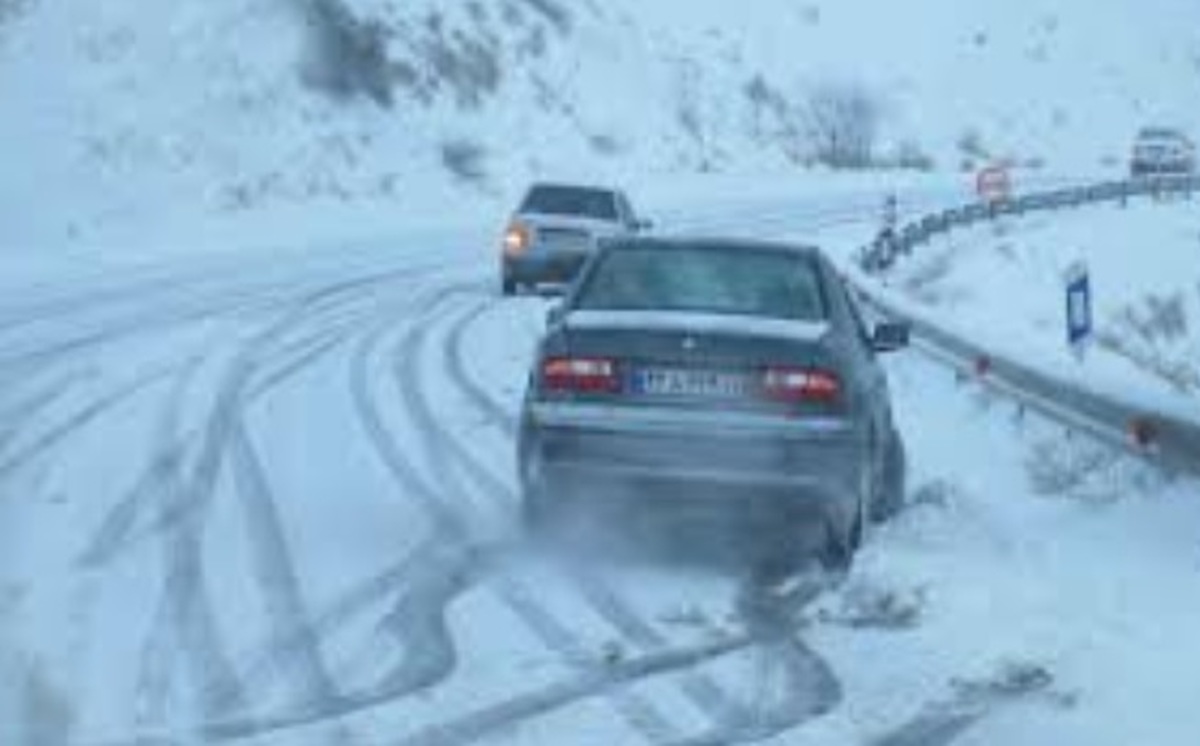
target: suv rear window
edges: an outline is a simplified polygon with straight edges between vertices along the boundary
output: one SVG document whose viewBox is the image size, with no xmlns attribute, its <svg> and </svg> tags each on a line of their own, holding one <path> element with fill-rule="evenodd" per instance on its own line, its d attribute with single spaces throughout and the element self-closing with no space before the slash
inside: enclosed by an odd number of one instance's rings
<svg viewBox="0 0 1200 746">
<path fill-rule="evenodd" d="M 609 221 L 614 221 L 618 219 L 614 193 L 608 190 L 578 187 L 554 186 L 539 186 L 532 189 L 527 195 L 520 208 L 520 212 L 553 215 L 576 216 Z"/>
<path fill-rule="evenodd" d="M 810 257 L 787 252 L 735 247 L 675 247 L 631 246 L 612 250 L 602 257 L 581 288 L 575 302 L 576 308 L 590 310 L 661 310 L 756 316 L 790 320 L 819 321 L 827 318 L 827 306 L 818 268 Z"/>
</svg>

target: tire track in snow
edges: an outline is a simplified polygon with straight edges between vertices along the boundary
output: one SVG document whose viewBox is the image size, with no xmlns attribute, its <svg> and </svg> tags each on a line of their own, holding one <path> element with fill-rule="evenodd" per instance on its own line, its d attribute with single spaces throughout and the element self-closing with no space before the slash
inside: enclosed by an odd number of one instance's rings
<svg viewBox="0 0 1200 746">
<path fill-rule="evenodd" d="M 418 324 L 411 327 L 392 356 L 400 394 L 417 429 L 425 435 L 425 452 L 432 469 L 439 474 L 446 487 L 442 492 L 461 514 L 468 515 L 478 512 L 478 506 L 470 503 L 470 496 L 474 491 L 459 478 L 456 466 L 474 471 L 475 463 L 439 422 L 422 390 L 419 366 L 428 325 Z M 536 594 L 512 576 L 501 576 L 496 583 L 502 599 L 550 649 L 567 662 L 579 662 L 590 657 L 584 641 L 536 602 Z M 653 703 L 634 693 L 622 690 L 615 692 L 611 700 L 618 714 L 652 743 L 661 743 L 680 737 L 675 727 Z M 504 516 L 511 525 L 514 514 L 510 511 Z"/>
<path fill-rule="evenodd" d="M 199 428 L 181 436 L 156 440 L 159 444 L 140 478 L 124 499 L 110 510 L 76 561 L 80 567 L 96 568 L 112 561 L 120 554 L 157 535 L 185 517 L 190 509 L 170 511 L 154 504 L 168 474 L 180 468 L 188 448 L 194 448 L 199 441 Z M 345 342 L 346 328 L 339 328 L 306 340 L 306 344 L 289 351 L 294 357 L 285 361 L 251 385 L 247 401 L 253 403 L 312 366 Z M 154 513 L 143 525 L 138 522 L 146 513 Z"/>
<path fill-rule="evenodd" d="M 327 639 L 347 624 L 396 593 L 396 588 L 405 586 L 407 578 L 416 576 L 426 559 L 443 541 L 439 539 L 428 541 L 403 557 L 400 561 L 350 588 L 313 617 L 309 623 L 292 622 L 286 629 L 273 631 L 259 647 L 252 662 L 247 666 L 243 681 L 248 688 L 254 689 L 266 684 L 274 675 L 274 671 L 285 665 L 287 660 L 311 635 L 321 640 Z M 353 701 L 353 696 L 344 694 L 343 701 Z"/>
<path fill-rule="evenodd" d="M 798 593 L 785 597 L 753 581 L 744 586 L 738 612 L 746 622 L 756 646 L 757 659 L 755 709 L 747 720 L 731 728 L 718 728 L 700 736 L 682 741 L 675 746 L 719 746 L 732 743 L 748 743 L 774 739 L 834 710 L 843 700 L 842 686 L 829 664 L 795 634 L 795 617 L 801 609 L 828 587 L 829 579 L 822 575 L 819 580 L 804 584 Z M 768 691 L 771 679 L 775 679 L 776 691 Z"/>
<path fill-rule="evenodd" d="M 201 701 L 201 722 L 212 723 L 234 711 L 246 709 L 245 685 L 225 657 L 225 645 L 217 638 L 215 620 L 208 598 L 201 543 L 208 512 L 216 496 L 216 482 L 225 465 L 231 469 L 245 515 L 245 524 L 251 537 L 255 575 L 267 606 L 270 622 L 276 630 L 293 630 L 300 682 L 294 682 L 305 701 L 304 707 L 324 712 L 335 708 L 342 697 L 324 662 L 317 637 L 308 621 L 308 613 L 274 501 L 269 494 L 266 475 L 243 428 L 246 410 L 254 400 L 319 358 L 310 349 L 272 373 L 263 384 L 254 379 L 280 353 L 272 347 L 286 338 L 289 331 L 320 320 L 321 307 L 347 299 L 355 303 L 365 283 L 355 282 L 331 286 L 300 300 L 295 306 L 244 344 L 226 374 L 201 439 L 196 464 L 187 487 L 188 499 L 167 506 L 166 513 L 181 515 L 166 537 L 168 576 L 164 591 L 165 612 L 159 614 L 158 638 L 152 636 L 142 663 L 150 682 L 159 668 L 171 669 L 173 660 L 163 654 L 161 638 L 172 628 L 177 636 L 195 643 L 185 650 L 194 651 L 188 668 L 193 690 Z M 337 740 L 346 741 L 350 736 L 343 729 L 334 734 Z M 185 618 L 178 611 L 192 607 L 196 614 Z M 314 347 L 318 352 L 333 348 L 322 341 Z M 156 718 L 162 720 L 163 703 L 159 700 Z M 283 344 L 283 352 L 294 352 L 294 345 Z"/>
<path fill-rule="evenodd" d="M 123 404 L 131 400 L 155 384 L 168 378 L 182 366 L 174 365 L 141 374 L 132 381 L 92 399 L 88 404 L 79 408 L 64 419 L 52 426 L 22 447 L 14 448 L 0 460 L 0 483 L 8 479 L 35 459 L 41 457 L 84 428 Z"/>
<path fill-rule="evenodd" d="M 166 634 L 169 629 L 167 620 L 160 620 L 151 626 L 158 634 L 152 634 L 143 647 L 133 699 L 135 728 L 141 733 L 164 721 L 170 691 L 170 671 L 174 663 L 171 641 Z M 155 459 L 155 496 L 175 495 L 182 481 L 181 449 L 173 444 L 178 436 L 181 402 L 195 372 L 194 367 L 183 371 L 174 382 L 168 401 L 161 414 L 155 432 L 155 442 L 169 445 L 172 458 Z M 81 564 L 84 574 L 93 575 L 97 568 L 93 565 Z M 156 613 L 156 619 L 168 613 L 161 601 Z M 153 738 L 138 739 L 143 743 L 153 743 Z"/>
<path fill-rule="evenodd" d="M 238 420 L 231 434 L 230 455 L 234 483 L 245 518 L 244 523 L 254 558 L 252 571 L 267 611 L 270 629 L 278 633 L 293 627 L 296 631 L 296 642 L 284 673 L 283 679 L 295 688 L 294 696 L 304 705 L 327 706 L 340 700 L 338 687 L 325 662 L 318 638 L 308 622 L 310 615 L 289 545 L 265 469 L 256 451 L 243 421 Z M 337 740 L 348 742 L 348 733 L 337 735 Z"/>
<path fill-rule="evenodd" d="M 1052 690 L 1053 675 L 1037 664 L 1010 664 L 994 678 L 986 681 L 955 681 L 953 696 L 947 700 L 926 705 L 916 716 L 892 731 L 870 741 L 870 746 L 949 746 L 969 730 L 1001 709 L 1039 698 L 1046 704 L 1053 706 L 1069 706 L 1073 697 Z"/>
<path fill-rule="evenodd" d="M 176 672 L 182 667 L 196 692 L 201 695 L 199 705 L 202 719 L 210 719 L 227 710 L 244 708 L 248 701 L 217 625 L 204 564 L 203 540 L 207 514 L 221 465 L 228 425 L 237 408 L 238 390 L 246 373 L 244 365 L 237 363 L 222 387 L 192 474 L 170 473 L 160 496 L 168 511 L 187 512 L 187 519 L 176 522 L 161 538 L 165 575 L 159 607 L 140 662 L 138 717 L 143 728 L 165 726 Z M 210 696 L 212 692 L 221 692 L 223 696 Z"/>
<path fill-rule="evenodd" d="M 423 618 L 417 630 L 403 631 L 390 626 L 401 621 L 396 612 L 406 605 L 404 594 L 392 609 L 394 619 L 384 618 L 381 630 L 389 635 L 399 635 L 401 645 L 413 645 L 417 654 L 370 686 L 354 688 L 343 687 L 336 699 L 314 702 L 282 712 L 240 717 L 229 717 L 198 724 L 186 735 L 207 742 L 239 741 L 272 734 L 295 733 L 302 728 L 326 726 L 332 719 L 343 718 L 396 702 L 424 690 L 444 676 L 446 652 L 419 649 L 425 643 L 439 644 L 438 637 L 449 638 L 448 634 L 435 629 L 426 636 L 428 630 L 444 623 L 437 620 L 453 596 L 460 592 L 471 569 L 468 563 L 444 556 L 445 541 L 439 538 L 425 543 L 399 563 L 353 588 L 308 624 L 295 625 L 270 641 L 267 648 L 251 667 L 245 683 L 250 686 L 274 676 L 274 667 L 282 664 L 312 636 L 326 637 L 341 626 L 397 592 L 396 588 L 413 589 L 423 602 L 414 610 Z M 111 746 L 124 746 L 131 741 L 114 741 Z M 448 659 L 453 662 L 452 650 Z"/>
<path fill-rule="evenodd" d="M 156 495 L 160 494 L 165 475 L 177 468 L 187 449 L 194 448 L 201 440 L 201 429 L 197 428 L 185 435 L 177 436 L 171 441 L 159 439 L 160 445 L 136 485 L 124 499 L 107 514 L 99 528 L 77 561 L 80 566 L 90 568 L 111 562 L 117 554 L 155 536 L 186 516 L 195 505 L 183 505 L 181 510 L 168 510 L 154 504 Z M 256 372 L 262 373 L 271 361 L 276 363 L 275 370 L 261 375 L 261 379 L 250 384 L 247 405 L 254 403 L 340 346 L 368 313 L 368 311 L 352 313 L 335 325 L 327 323 L 303 338 L 281 345 L 275 356 L 283 360 L 259 361 Z M 147 512 L 157 513 L 145 526 L 139 528 L 138 519 Z M 361 289 L 359 282 L 346 286 L 334 286 L 344 292 Z M 394 273 L 383 276 L 382 282 L 408 274 Z"/>
<path fill-rule="evenodd" d="M 714 642 L 618 662 L 572 674 L 560 681 L 420 730 L 397 742 L 399 746 L 453 746 L 470 743 L 523 722 L 599 696 L 607 696 L 656 676 L 665 676 L 745 649 L 752 644 L 746 636 L 738 636 Z M 275 734 L 297 734 L 302 727 L 323 725 L 333 716 L 343 717 L 394 703 L 398 696 L 379 689 L 369 689 L 358 693 L 348 692 L 335 712 L 306 712 L 239 720 L 215 721 L 198 725 L 185 735 L 170 737 L 161 735 L 91 742 L 88 746 L 168 746 L 199 741 L 206 743 L 234 742 Z"/>
<path fill-rule="evenodd" d="M 72 385 L 87 377 L 89 371 L 76 369 L 69 371 L 56 377 L 49 382 L 35 388 L 16 399 L 5 402 L 0 408 L 0 438 L 5 438 L 19 426 L 22 421 L 53 403 L 64 395 Z M 11 389 L 4 393 L 13 394 Z"/>
<path fill-rule="evenodd" d="M 613 697 L 635 684 L 653 677 L 685 671 L 715 659 L 747 648 L 752 643 L 747 637 L 735 637 L 729 639 L 694 647 L 648 654 L 640 658 L 611 664 L 605 668 L 583 673 L 566 680 L 475 711 L 449 721 L 427 728 L 396 742 L 394 746 L 466 746 L 515 725 L 598 696 Z"/>
<path fill-rule="evenodd" d="M 142 723 L 157 726 L 165 722 L 168 704 L 167 695 L 182 653 L 188 659 L 184 671 L 191 680 L 191 688 L 199 700 L 201 722 L 212 722 L 229 712 L 246 709 L 246 691 L 226 652 L 209 596 L 208 582 L 203 564 L 203 537 L 210 508 L 216 495 L 216 483 L 225 464 L 232 439 L 244 413 L 254 374 L 268 358 L 272 342 L 303 322 L 315 306 L 353 288 L 333 286 L 303 299 L 243 345 L 224 376 L 206 426 L 202 430 L 196 462 L 191 473 L 184 479 L 170 473 L 162 495 L 166 513 L 182 516 L 162 535 L 166 573 L 161 604 L 142 656 L 140 690 L 146 703 L 140 710 Z M 270 571 L 273 578 L 287 576 L 287 569 L 275 567 Z M 267 562 L 280 559 L 272 553 Z M 311 684 L 314 689 L 320 689 L 320 682 Z"/>
</svg>

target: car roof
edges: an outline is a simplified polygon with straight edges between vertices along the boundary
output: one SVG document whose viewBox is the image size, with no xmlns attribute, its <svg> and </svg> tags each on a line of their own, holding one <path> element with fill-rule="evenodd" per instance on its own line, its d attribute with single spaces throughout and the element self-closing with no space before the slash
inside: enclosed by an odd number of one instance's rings
<svg viewBox="0 0 1200 746">
<path fill-rule="evenodd" d="M 568 190 L 581 190 L 597 192 L 604 192 L 614 194 L 618 193 L 620 190 L 614 187 L 590 184 L 586 184 L 559 182 L 535 182 L 528 187 L 527 194 L 537 190 L 553 190 L 557 189 Z"/>
<path fill-rule="evenodd" d="M 683 236 L 668 237 L 655 236 L 651 237 L 622 237 L 607 239 L 604 243 L 604 251 L 618 251 L 630 249 L 651 249 L 667 251 L 695 249 L 728 250 L 783 253 L 816 259 L 822 256 L 821 250 L 816 246 L 755 239 L 708 236 L 699 237 Z"/>
</svg>

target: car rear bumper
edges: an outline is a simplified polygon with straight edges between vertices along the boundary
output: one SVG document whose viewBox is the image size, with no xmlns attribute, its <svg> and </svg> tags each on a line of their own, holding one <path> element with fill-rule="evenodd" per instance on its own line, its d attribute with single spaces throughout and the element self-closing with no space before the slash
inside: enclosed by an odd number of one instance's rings
<svg viewBox="0 0 1200 746">
<path fill-rule="evenodd" d="M 841 419 L 789 419 L 771 416 L 580 405 L 535 404 L 528 409 L 522 436 L 522 476 L 525 481 L 568 486 L 571 492 L 594 492 L 598 501 L 609 495 L 663 495 L 671 503 L 680 501 L 709 503 L 744 502 L 748 496 L 763 497 L 778 509 L 804 514 L 814 511 L 853 510 L 868 452 L 864 437 L 852 421 Z"/>
<path fill-rule="evenodd" d="M 567 282 L 573 279 L 588 258 L 589 254 L 576 252 L 560 252 L 540 255 L 528 255 L 517 258 L 505 258 L 502 269 L 505 279 L 519 283 L 558 282 Z"/>
</svg>

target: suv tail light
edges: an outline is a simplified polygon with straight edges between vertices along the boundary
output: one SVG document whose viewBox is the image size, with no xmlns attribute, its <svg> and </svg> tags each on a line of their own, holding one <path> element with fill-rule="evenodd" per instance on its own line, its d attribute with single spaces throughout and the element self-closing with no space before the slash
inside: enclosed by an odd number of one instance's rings
<svg viewBox="0 0 1200 746">
<path fill-rule="evenodd" d="M 773 400 L 784 402 L 827 403 L 835 402 L 841 395 L 841 382 L 837 375 L 828 371 L 816 369 L 786 368 L 769 368 L 765 373 L 763 379 L 765 394 Z"/>
<path fill-rule="evenodd" d="M 543 384 L 546 390 L 562 392 L 597 393 L 613 393 L 620 390 L 620 381 L 615 360 L 604 358 L 553 357 L 545 360 L 542 367 Z"/>
</svg>

